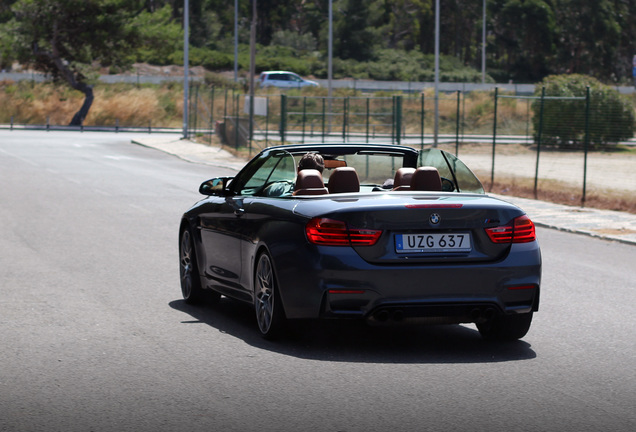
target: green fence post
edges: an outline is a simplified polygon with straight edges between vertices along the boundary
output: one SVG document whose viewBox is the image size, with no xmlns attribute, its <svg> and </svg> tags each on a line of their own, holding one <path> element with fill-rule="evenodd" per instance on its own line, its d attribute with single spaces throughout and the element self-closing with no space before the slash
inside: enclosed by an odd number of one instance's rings
<svg viewBox="0 0 636 432">
<path fill-rule="evenodd" d="M 342 133 L 343 141 L 346 142 L 347 138 L 346 139 L 347 127 L 347 110 L 348 106 L 349 96 L 346 96 L 343 101 L 343 124 Z"/>
<path fill-rule="evenodd" d="M 188 117 L 188 129 L 191 130 L 194 122 L 193 105 L 194 93 L 193 95 L 194 85 L 191 81 L 188 85 L 189 85 L 188 98 L 188 110 L 190 114 Z"/>
<path fill-rule="evenodd" d="M 526 124 L 526 143 L 529 143 L 529 138 L 528 140 L 530 127 L 531 119 L 531 115 L 530 117 L 531 112 L 530 109 L 531 111 L 530 99 L 527 99 L 526 108 L 527 117 Z"/>
<path fill-rule="evenodd" d="M 325 137 L 326 115 L 326 98 L 322 98 L 322 141 L 325 142 Z"/>
<path fill-rule="evenodd" d="M 215 94 L 215 87 L 213 86 L 211 90 L 211 111 L 210 116 L 211 120 L 211 124 L 214 124 L 214 112 Z"/>
<path fill-rule="evenodd" d="M 490 190 L 492 191 L 494 185 L 495 163 L 496 136 L 497 128 L 497 116 L 498 94 L 498 87 L 495 87 L 494 102 L 494 109 L 493 132 L 492 156 L 491 177 L 491 181 Z"/>
<path fill-rule="evenodd" d="M 237 150 L 239 148 L 239 144 L 240 130 L 239 132 L 240 124 L 240 119 L 239 115 L 240 111 L 239 109 L 240 95 L 236 94 L 234 95 L 235 103 L 235 141 L 234 145 Z"/>
<path fill-rule="evenodd" d="M 224 121 L 226 120 L 227 116 L 227 112 L 228 94 L 228 90 L 227 88 L 225 89 L 224 112 L 223 117 Z"/>
<path fill-rule="evenodd" d="M 537 153 L 535 173 L 534 186 L 534 198 L 537 199 L 538 195 L 538 181 L 539 161 L 541 145 L 542 138 L 543 118 L 544 109 L 545 93 L 545 87 L 543 87 L 542 90 L 540 105 L 540 111 L 539 126 L 537 144 Z"/>
<path fill-rule="evenodd" d="M 214 112 L 215 92 L 215 87 L 213 86 L 211 90 L 211 101 L 210 122 L 209 126 L 210 136 L 210 145 L 212 142 L 212 131 L 215 130 L 214 117 Z"/>
<path fill-rule="evenodd" d="M 396 123 L 395 127 L 396 131 L 396 141 L 399 146 L 401 144 L 402 132 L 402 96 L 396 96 L 396 119 L 395 117 Z"/>
<path fill-rule="evenodd" d="M 589 125 L 590 103 L 590 89 L 589 85 L 586 89 L 586 98 L 585 121 L 585 125 L 584 148 L 584 163 L 583 184 L 582 197 L 581 202 L 581 206 L 584 207 L 586 199 L 586 185 L 587 167 L 587 163 L 589 140 Z"/>
<path fill-rule="evenodd" d="M 302 125 L 302 134 L 301 143 L 304 143 L 305 134 L 306 118 L 306 102 L 307 98 L 305 95 L 303 98 L 303 106 Z"/>
<path fill-rule="evenodd" d="M 394 94 L 392 97 L 392 103 L 391 124 L 391 141 L 393 144 L 396 140 L 395 137 L 395 133 L 396 113 L 396 97 Z"/>
<path fill-rule="evenodd" d="M 457 92 L 457 99 L 456 120 L 456 151 L 455 155 L 457 156 L 458 154 L 459 142 L 460 120 L 460 96 L 461 92 L 459 89 Z"/>
<path fill-rule="evenodd" d="M 424 147 L 425 117 L 425 96 L 424 92 L 422 92 L 421 97 L 421 109 L 420 118 L 421 140 L 421 149 L 422 151 Z"/>
<path fill-rule="evenodd" d="M 366 141 L 368 144 L 369 140 L 369 133 L 370 113 L 370 98 L 367 97 L 366 100 Z"/>
<path fill-rule="evenodd" d="M 267 147 L 269 146 L 268 141 L 269 120 L 269 96 L 267 96 L 266 99 L 266 118 L 265 137 L 265 146 Z"/>
<path fill-rule="evenodd" d="M 196 137 L 198 126 L 198 112 L 199 94 L 199 90 L 200 86 L 197 85 L 196 88 L 195 86 L 196 90 L 194 97 L 194 105 L 193 109 L 194 113 L 193 112 L 194 118 L 194 129 L 195 135 Z"/>
<path fill-rule="evenodd" d="M 281 139 L 281 143 L 284 144 L 285 140 L 286 127 L 287 105 L 287 96 L 281 93 L 281 105 L 280 114 L 281 118 L 280 119 L 279 131 Z"/>
</svg>

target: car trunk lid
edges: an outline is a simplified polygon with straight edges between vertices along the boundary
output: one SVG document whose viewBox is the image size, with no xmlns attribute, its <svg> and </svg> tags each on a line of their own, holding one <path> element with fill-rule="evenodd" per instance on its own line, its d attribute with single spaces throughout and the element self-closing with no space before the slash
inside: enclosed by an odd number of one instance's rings
<svg viewBox="0 0 636 432">
<path fill-rule="evenodd" d="M 486 229 L 499 227 L 524 214 L 519 208 L 500 200 L 483 195 L 457 194 L 404 194 L 388 193 L 381 196 L 366 196 L 333 198 L 299 203 L 295 212 L 307 212 L 307 216 L 322 217 L 345 222 L 351 229 L 381 230 L 382 234 L 374 245 L 352 246 L 362 258 L 371 263 L 401 263 L 405 264 L 423 262 L 481 262 L 502 259 L 508 251 L 510 243 L 495 244 L 488 235 Z M 316 206 L 320 201 L 324 205 Z"/>
</svg>

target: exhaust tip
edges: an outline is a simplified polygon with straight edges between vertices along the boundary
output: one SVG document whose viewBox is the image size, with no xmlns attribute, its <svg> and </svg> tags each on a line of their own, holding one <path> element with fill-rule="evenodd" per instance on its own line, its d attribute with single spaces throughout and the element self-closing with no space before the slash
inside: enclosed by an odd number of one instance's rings
<svg viewBox="0 0 636 432">
<path fill-rule="evenodd" d="M 399 322 L 403 320 L 405 315 L 403 311 L 402 310 L 398 310 L 393 313 L 392 318 L 394 321 Z"/>
<path fill-rule="evenodd" d="M 469 314 L 470 320 L 473 322 L 477 322 L 481 319 L 482 315 L 481 310 L 477 308 L 471 310 Z"/>
<path fill-rule="evenodd" d="M 380 322 L 387 322 L 390 316 L 389 312 L 386 310 L 381 310 L 375 314 L 375 319 Z"/>
<path fill-rule="evenodd" d="M 492 308 L 488 308 L 484 311 L 483 316 L 487 321 L 491 320 L 495 317 L 496 313 L 496 311 Z"/>
</svg>

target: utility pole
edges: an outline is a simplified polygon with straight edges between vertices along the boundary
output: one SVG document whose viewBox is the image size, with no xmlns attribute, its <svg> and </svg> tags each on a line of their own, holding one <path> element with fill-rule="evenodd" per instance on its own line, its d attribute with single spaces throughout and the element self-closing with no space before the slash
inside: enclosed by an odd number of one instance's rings
<svg viewBox="0 0 636 432">
<path fill-rule="evenodd" d="M 184 93 L 183 116 L 183 138 L 188 139 L 188 106 L 189 74 L 189 0 L 184 0 Z"/>
<path fill-rule="evenodd" d="M 234 82 L 236 83 L 238 80 L 238 0 L 234 0 Z"/>
<path fill-rule="evenodd" d="M 433 147 L 438 147 L 439 123 L 439 61 L 440 17 L 440 1 L 436 0 L 435 11 L 435 88 L 434 103 L 435 107 L 434 130 L 434 140 Z"/>
<path fill-rule="evenodd" d="M 249 105 L 249 132 L 250 150 L 251 148 L 251 142 L 253 139 L 253 129 L 254 107 L 254 96 L 255 88 L 254 90 L 255 60 L 255 48 L 257 16 L 257 0 L 252 0 L 252 20 L 250 34 L 250 66 L 249 89 L 250 98 Z M 240 127 L 237 123 L 236 128 Z"/>
<path fill-rule="evenodd" d="M 329 0 L 328 23 L 328 97 L 331 98 L 332 96 L 332 73 L 333 41 L 333 1 Z"/>
<path fill-rule="evenodd" d="M 482 69 L 482 84 L 485 84 L 486 70 L 486 0 L 483 0 L 483 9 L 482 32 L 482 56 L 481 60 L 482 64 L 481 63 Z"/>
</svg>

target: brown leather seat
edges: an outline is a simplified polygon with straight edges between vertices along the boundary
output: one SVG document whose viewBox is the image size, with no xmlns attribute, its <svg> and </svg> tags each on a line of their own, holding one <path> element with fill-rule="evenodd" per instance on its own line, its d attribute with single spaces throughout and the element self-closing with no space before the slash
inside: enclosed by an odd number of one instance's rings
<svg viewBox="0 0 636 432">
<path fill-rule="evenodd" d="M 304 169 L 299 171 L 297 177 L 293 195 L 318 195 L 327 194 L 328 191 L 324 184 L 320 171 L 313 169 Z"/>
<path fill-rule="evenodd" d="M 413 174 L 416 170 L 415 168 L 407 167 L 402 167 L 397 170 L 394 177 L 393 188 L 392 190 L 399 191 L 410 190 L 410 184 Z"/>
<path fill-rule="evenodd" d="M 352 167 L 339 167 L 332 172 L 329 178 L 328 187 L 329 193 L 359 192 L 360 188 L 360 184 L 358 176 L 354 168 Z"/>
<path fill-rule="evenodd" d="M 410 184 L 411 190 L 426 191 L 441 191 L 442 189 L 441 178 L 438 171 L 435 167 L 430 167 L 426 166 L 424 167 L 420 167 L 413 173 Z"/>
</svg>

